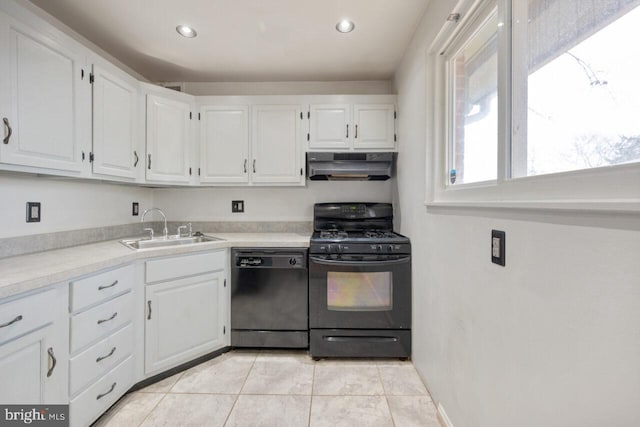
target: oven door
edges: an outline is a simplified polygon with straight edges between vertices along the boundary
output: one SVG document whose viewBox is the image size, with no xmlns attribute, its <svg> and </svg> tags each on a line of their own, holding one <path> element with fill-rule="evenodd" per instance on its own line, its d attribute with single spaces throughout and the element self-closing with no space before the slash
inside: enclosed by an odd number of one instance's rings
<svg viewBox="0 0 640 427">
<path fill-rule="evenodd" d="M 409 255 L 309 255 L 309 318 L 310 328 L 388 329 L 409 329 L 411 318 L 411 259 Z"/>
</svg>

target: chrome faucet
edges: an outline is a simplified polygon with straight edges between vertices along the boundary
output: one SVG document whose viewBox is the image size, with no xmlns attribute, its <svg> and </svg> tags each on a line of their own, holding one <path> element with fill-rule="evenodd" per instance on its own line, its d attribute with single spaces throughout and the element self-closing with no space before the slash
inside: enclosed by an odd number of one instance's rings
<svg viewBox="0 0 640 427">
<path fill-rule="evenodd" d="M 165 241 L 168 237 L 167 221 L 166 216 L 162 210 L 158 208 L 149 208 L 144 211 L 141 217 L 141 222 L 144 222 L 144 219 L 147 213 L 151 211 L 156 211 L 162 215 L 164 222 L 163 234 Z"/>
</svg>

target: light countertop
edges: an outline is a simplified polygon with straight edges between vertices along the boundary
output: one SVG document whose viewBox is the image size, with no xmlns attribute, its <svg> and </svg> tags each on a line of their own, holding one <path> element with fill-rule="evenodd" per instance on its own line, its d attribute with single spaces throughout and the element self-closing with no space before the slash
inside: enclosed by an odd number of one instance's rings
<svg viewBox="0 0 640 427">
<path fill-rule="evenodd" d="M 0 259 L 0 299 L 40 288 L 104 269 L 115 267 L 137 260 L 164 256 L 177 255 L 210 250 L 235 247 L 309 247 L 310 234 L 294 233 L 205 233 L 223 240 L 188 245 L 132 250 L 115 240 Z"/>
</svg>

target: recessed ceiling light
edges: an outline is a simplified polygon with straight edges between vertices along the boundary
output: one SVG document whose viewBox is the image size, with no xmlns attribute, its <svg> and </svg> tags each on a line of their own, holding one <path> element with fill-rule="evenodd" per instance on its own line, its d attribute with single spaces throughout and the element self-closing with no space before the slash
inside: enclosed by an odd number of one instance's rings
<svg viewBox="0 0 640 427">
<path fill-rule="evenodd" d="M 197 32 L 192 28 L 190 26 L 184 25 L 179 25 L 176 27 L 176 31 L 181 35 L 188 38 L 192 38 L 197 36 Z"/>
<path fill-rule="evenodd" d="M 343 19 L 336 24 L 336 30 L 342 33 L 347 33 L 353 31 L 355 27 L 355 25 L 352 21 L 345 19 Z"/>
</svg>

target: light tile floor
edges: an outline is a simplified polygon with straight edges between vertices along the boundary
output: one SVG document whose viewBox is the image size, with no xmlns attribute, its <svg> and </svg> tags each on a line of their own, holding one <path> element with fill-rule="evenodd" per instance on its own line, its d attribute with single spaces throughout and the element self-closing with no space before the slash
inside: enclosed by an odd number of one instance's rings
<svg viewBox="0 0 640 427">
<path fill-rule="evenodd" d="M 334 359 L 314 361 L 305 352 L 265 351 L 232 351 L 124 397 L 95 424 L 100 427 L 203 426 L 310 427 L 387 427 L 441 427 L 431 398 L 410 361 L 380 360 L 346 360 Z"/>
</svg>

